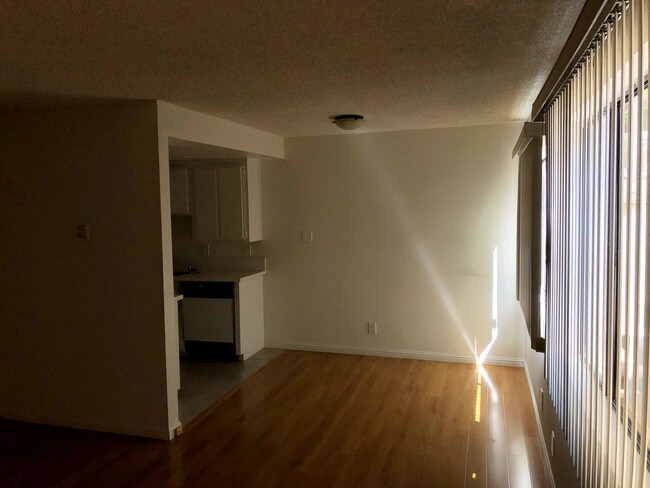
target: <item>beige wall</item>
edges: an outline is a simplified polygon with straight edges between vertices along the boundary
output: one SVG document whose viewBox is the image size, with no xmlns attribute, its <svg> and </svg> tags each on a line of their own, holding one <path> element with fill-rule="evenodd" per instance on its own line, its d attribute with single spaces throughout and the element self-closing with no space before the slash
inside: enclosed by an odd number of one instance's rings
<svg viewBox="0 0 650 488">
<path fill-rule="evenodd" d="M 166 438 L 168 433 L 162 269 L 160 184 L 155 102 L 138 102 L 25 114 L 4 114 L 0 119 L 0 257 L 2 261 L 0 287 L 0 417 L 4 417 Z M 76 238 L 76 224 L 90 223 L 90 242 Z"/>
<path fill-rule="evenodd" d="M 267 345 L 337 351 L 473 361 L 475 340 L 480 354 L 491 339 L 492 252 L 496 245 L 499 251 L 499 336 L 489 355 L 491 362 L 521 365 L 523 323 L 515 295 L 515 245 L 517 166 L 510 153 L 522 126 L 506 125 L 287 139 L 285 162 L 263 161 L 262 190 L 264 221 L 264 250 L 267 256 L 268 272 L 265 278 L 265 317 Z M 378 322 L 378 336 L 367 335 L 366 322 Z M 313 243 L 301 242 L 301 231 L 313 232 Z"/>
</svg>

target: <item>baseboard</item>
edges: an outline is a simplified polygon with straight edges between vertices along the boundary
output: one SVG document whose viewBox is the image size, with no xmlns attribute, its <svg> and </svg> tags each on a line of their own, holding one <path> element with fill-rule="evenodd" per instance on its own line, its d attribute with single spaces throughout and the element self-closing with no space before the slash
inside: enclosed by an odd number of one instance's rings
<svg viewBox="0 0 650 488">
<path fill-rule="evenodd" d="M 298 342 L 277 342 L 267 341 L 264 347 L 283 349 L 332 353 L 373 356 L 448 362 L 465 363 L 476 363 L 476 357 L 473 355 L 457 355 L 435 352 L 398 349 L 370 348 L 354 347 L 338 345 L 317 344 Z M 489 365 L 519 367 L 523 367 L 524 363 L 522 359 L 503 357 L 488 356 L 483 363 Z"/>
<path fill-rule="evenodd" d="M 90 422 L 81 420 L 44 417 L 31 415 L 9 414 L 2 412 L 0 417 L 4 419 L 52 426 L 95 431 L 116 434 L 126 435 L 149 438 L 161 440 L 169 440 L 173 438 L 173 430 L 170 432 L 167 430 L 162 431 L 151 429 Z"/>
<path fill-rule="evenodd" d="M 549 454 L 546 446 L 546 442 L 543 433 L 543 429 L 541 424 L 541 420 L 538 409 L 529 369 L 527 364 L 524 360 L 524 368 L 530 392 L 538 433 L 539 439 L 541 443 L 542 455 L 544 459 L 545 468 L 548 476 L 547 476 L 551 484 L 551 488 L 555 488 L 555 484 Z"/>
</svg>

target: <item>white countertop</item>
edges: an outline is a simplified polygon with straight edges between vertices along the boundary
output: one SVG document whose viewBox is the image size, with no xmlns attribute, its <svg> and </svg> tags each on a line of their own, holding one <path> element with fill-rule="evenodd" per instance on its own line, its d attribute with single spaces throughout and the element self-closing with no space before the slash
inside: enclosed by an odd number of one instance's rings
<svg viewBox="0 0 650 488">
<path fill-rule="evenodd" d="M 239 282 L 258 276 L 265 274 L 265 271 L 242 270 L 238 271 L 220 271 L 207 270 L 196 273 L 193 273 L 176 276 L 174 277 L 174 281 L 180 282 L 191 281 L 202 281 L 225 282 Z"/>
</svg>

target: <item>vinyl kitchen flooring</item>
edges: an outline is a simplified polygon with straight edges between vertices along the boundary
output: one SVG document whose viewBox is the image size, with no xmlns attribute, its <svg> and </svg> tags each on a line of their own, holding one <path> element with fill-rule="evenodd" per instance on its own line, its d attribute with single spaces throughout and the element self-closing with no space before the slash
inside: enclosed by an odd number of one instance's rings
<svg viewBox="0 0 650 488">
<path fill-rule="evenodd" d="M 205 411 L 220 397 L 239 384 L 252 374 L 270 362 L 282 351 L 278 349 L 265 348 L 245 361 L 205 360 L 200 360 L 182 357 L 180 362 L 181 388 L 178 395 L 179 403 L 179 416 L 182 424 L 186 425 Z"/>
<path fill-rule="evenodd" d="M 474 365 L 375 357 L 284 351 L 219 398 L 209 410 L 187 426 L 183 435 L 169 442 L 4 421 L 0 421 L 0 486 L 78 486 L 199 487 L 206 486 L 251 487 L 458 487 L 539 488 L 550 486 L 545 474 L 529 390 L 522 368 L 488 367 L 478 373 Z"/>
</svg>

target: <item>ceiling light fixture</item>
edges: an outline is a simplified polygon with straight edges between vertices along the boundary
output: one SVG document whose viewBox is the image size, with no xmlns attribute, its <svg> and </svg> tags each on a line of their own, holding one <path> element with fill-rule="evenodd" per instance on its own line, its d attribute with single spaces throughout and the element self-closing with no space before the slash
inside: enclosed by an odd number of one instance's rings
<svg viewBox="0 0 650 488">
<path fill-rule="evenodd" d="M 354 130 L 358 128 L 362 125 L 364 121 L 364 117 L 360 115 L 354 114 L 346 114 L 342 115 L 335 116 L 332 122 L 340 128 L 346 130 Z"/>
</svg>

